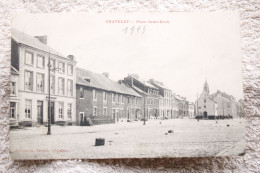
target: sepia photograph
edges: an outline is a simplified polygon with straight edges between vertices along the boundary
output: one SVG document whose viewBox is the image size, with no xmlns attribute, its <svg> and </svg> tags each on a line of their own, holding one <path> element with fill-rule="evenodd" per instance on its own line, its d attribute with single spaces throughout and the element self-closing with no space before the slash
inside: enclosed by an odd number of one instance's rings
<svg viewBox="0 0 260 173">
<path fill-rule="evenodd" d="M 239 12 L 206 12 L 194 13 L 176 12 L 174 13 L 87 13 L 63 14 L 53 13 L 29 14 L 23 13 L 15 15 L 12 21 L 11 38 L 10 111 L 10 157 L 14 160 L 59 159 L 97 159 L 120 158 L 156 158 L 244 156 L 246 147 L 246 115 L 244 111 L 244 100 L 242 76 L 240 26 Z"/>
</svg>

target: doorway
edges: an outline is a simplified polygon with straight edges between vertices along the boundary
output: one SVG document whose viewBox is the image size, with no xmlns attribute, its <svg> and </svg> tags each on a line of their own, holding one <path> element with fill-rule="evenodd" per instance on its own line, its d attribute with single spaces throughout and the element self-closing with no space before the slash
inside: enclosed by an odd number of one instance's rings
<svg viewBox="0 0 260 173">
<path fill-rule="evenodd" d="M 207 119 L 208 117 L 207 113 L 208 112 L 204 111 L 203 116 L 204 119 Z"/>
<path fill-rule="evenodd" d="M 37 101 L 37 123 L 42 124 L 43 124 L 43 101 Z"/>
<path fill-rule="evenodd" d="M 55 106 L 54 102 L 51 102 L 50 112 L 51 114 L 51 124 L 54 124 L 55 122 Z M 49 112 L 48 111 L 48 113 L 49 113 Z"/>
</svg>

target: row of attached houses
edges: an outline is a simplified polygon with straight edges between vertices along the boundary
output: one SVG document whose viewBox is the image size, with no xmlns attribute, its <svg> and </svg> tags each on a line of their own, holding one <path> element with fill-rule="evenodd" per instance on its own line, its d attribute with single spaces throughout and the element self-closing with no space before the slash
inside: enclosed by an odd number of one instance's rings
<svg viewBox="0 0 260 173">
<path fill-rule="evenodd" d="M 140 79 L 138 75 L 134 74 L 130 74 L 123 79 L 116 82 L 110 79 L 108 73 L 98 74 L 81 68 L 77 68 L 75 58 L 73 55 L 64 56 L 47 45 L 47 36 L 36 36 L 34 37 L 12 28 L 11 49 L 11 64 L 10 93 L 10 118 L 22 125 L 46 125 L 48 121 L 49 110 L 51 124 L 60 123 L 70 125 L 80 125 L 103 124 L 148 119 L 168 119 L 188 116 L 193 118 L 194 114 L 194 109 L 185 98 L 176 95 L 168 88 L 163 85 L 163 83 L 151 79 L 147 81 Z M 49 90 L 51 96 L 49 105 Z M 49 74 L 49 66 L 51 70 Z"/>
<path fill-rule="evenodd" d="M 112 123 L 123 122 L 123 121 L 140 119 L 141 112 L 141 108 L 142 96 L 135 91 L 126 84 L 121 81 L 116 82 L 110 79 L 108 73 L 100 74 L 94 73 L 84 69 L 77 68 L 77 74 L 76 97 L 76 125 L 90 125 L 90 123 L 97 124 Z"/>
</svg>

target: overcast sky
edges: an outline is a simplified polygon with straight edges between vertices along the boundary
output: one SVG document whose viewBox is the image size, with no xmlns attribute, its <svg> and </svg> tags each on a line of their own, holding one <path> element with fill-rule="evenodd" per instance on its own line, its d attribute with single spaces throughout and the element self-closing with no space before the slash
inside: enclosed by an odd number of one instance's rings
<svg viewBox="0 0 260 173">
<path fill-rule="evenodd" d="M 162 82 L 175 93 L 185 97 L 190 101 L 195 101 L 197 94 L 202 92 L 204 82 L 207 78 L 211 95 L 218 90 L 223 91 L 236 97 L 237 100 L 243 98 L 242 81 L 242 68 L 241 63 L 239 17 L 238 13 L 230 12 L 216 12 L 212 13 L 156 13 L 150 14 L 146 13 L 130 14 L 116 13 L 118 14 L 24 14 L 17 15 L 13 20 L 13 27 L 25 33 L 32 35 L 48 35 L 48 45 L 65 55 L 73 54 L 76 58 L 77 66 L 98 73 L 109 72 L 110 78 L 116 81 L 123 78 L 132 73 L 137 74 L 142 78 L 147 80 L 151 78 Z M 107 20 L 129 20 L 129 23 L 107 23 Z M 147 23 L 150 21 L 159 21 L 161 20 L 168 23 Z M 137 20 L 146 21 L 146 23 L 137 23 Z M 135 27 L 132 34 L 130 30 Z"/>
</svg>

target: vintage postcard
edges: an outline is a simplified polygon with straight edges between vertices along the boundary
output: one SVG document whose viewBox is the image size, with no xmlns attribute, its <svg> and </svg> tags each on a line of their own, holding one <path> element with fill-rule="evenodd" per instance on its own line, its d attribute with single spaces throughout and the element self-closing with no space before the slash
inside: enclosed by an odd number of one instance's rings
<svg viewBox="0 0 260 173">
<path fill-rule="evenodd" d="M 34 159 L 71 159 L 138 158 L 234 156 L 245 155 L 245 118 L 243 93 L 240 39 L 240 21 L 238 12 L 205 12 L 203 13 L 103 13 L 95 14 L 91 13 L 71 14 L 19 14 L 13 17 L 11 35 L 10 120 L 10 157 L 15 160 Z"/>
</svg>

